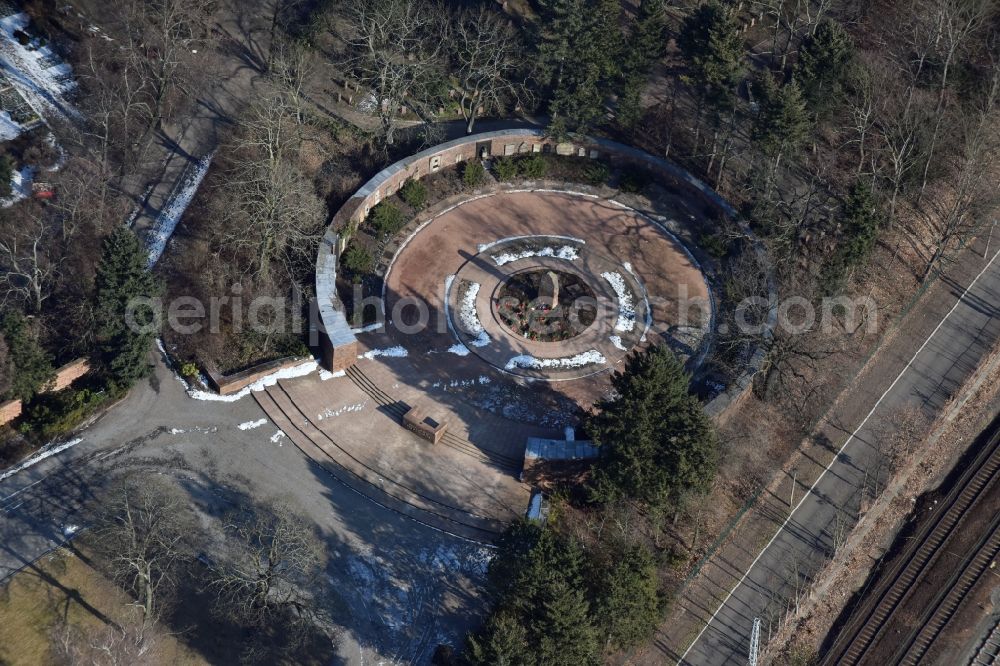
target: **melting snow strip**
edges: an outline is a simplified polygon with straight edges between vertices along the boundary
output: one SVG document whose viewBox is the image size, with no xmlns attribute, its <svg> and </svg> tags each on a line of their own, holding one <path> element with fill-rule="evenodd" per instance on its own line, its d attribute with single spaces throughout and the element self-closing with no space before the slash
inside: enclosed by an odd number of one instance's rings
<svg viewBox="0 0 1000 666">
<path fill-rule="evenodd" d="M 408 356 L 408 351 L 403 347 L 398 345 L 393 347 L 381 349 L 372 349 L 358 356 L 359 359 L 363 358 L 364 359 L 371 360 L 377 357 L 404 358 Z"/>
<path fill-rule="evenodd" d="M 504 368 L 509 371 L 517 368 L 532 369 L 562 369 L 577 368 L 593 364 L 606 364 L 606 358 L 596 350 L 590 350 L 571 357 L 555 358 L 539 358 L 529 355 L 519 355 L 510 359 Z"/>
<path fill-rule="evenodd" d="M 26 469 L 31 467 L 48 458 L 71 448 L 82 441 L 82 438 L 77 438 L 63 443 L 47 446 L 34 456 L 27 459 L 15 467 L 0 474 L 0 482 Z"/>
<path fill-rule="evenodd" d="M 275 385 L 279 380 L 302 377 L 315 372 L 319 366 L 315 360 L 310 360 L 299 365 L 283 369 L 262 378 L 237 393 L 229 395 L 223 395 L 192 389 L 187 390 L 189 397 L 199 400 L 225 402 L 234 402 L 247 396 L 253 391 L 261 391 L 268 387 Z"/>
<path fill-rule="evenodd" d="M 579 257 L 577 248 L 568 245 L 564 245 L 557 250 L 547 246 L 542 248 L 528 249 L 515 253 L 504 253 L 497 255 L 491 257 L 498 266 L 502 266 L 508 263 L 531 257 L 552 257 L 563 260 L 570 261 L 576 261 Z"/>
<path fill-rule="evenodd" d="M 609 283 L 615 292 L 618 300 L 619 314 L 615 326 L 615 330 L 626 332 L 630 332 L 634 330 L 635 322 L 635 307 L 633 301 L 633 296 L 621 275 L 616 272 L 605 272 L 601 274 Z"/>
<path fill-rule="evenodd" d="M 552 235 L 539 236 L 537 235 L 524 235 L 504 238 L 487 243 L 478 245 L 476 250 L 480 253 L 484 252 L 498 245 L 514 241 L 543 238 L 574 242 L 580 244 L 586 244 L 585 240 L 575 237 L 570 236 Z"/>
<path fill-rule="evenodd" d="M 241 423 L 237 426 L 241 431 L 251 430 L 262 426 L 268 423 L 268 419 L 264 418 L 254 421 L 249 421 Z"/>
<path fill-rule="evenodd" d="M 186 210 L 193 199 L 208 170 L 214 155 L 214 151 L 201 159 L 193 171 L 187 173 L 180 187 L 173 193 L 168 201 L 162 208 L 147 238 L 147 243 L 149 250 L 149 266 L 152 267 L 159 259 L 163 253 L 169 240 Z"/>
</svg>

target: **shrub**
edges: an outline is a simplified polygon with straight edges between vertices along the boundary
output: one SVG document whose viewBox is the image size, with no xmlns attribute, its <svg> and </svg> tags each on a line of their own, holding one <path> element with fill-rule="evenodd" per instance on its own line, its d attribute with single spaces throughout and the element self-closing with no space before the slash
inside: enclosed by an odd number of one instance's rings
<svg viewBox="0 0 1000 666">
<path fill-rule="evenodd" d="M 622 191 L 629 193 L 640 193 L 649 183 L 649 176 L 645 171 L 635 168 L 631 168 L 623 171 L 621 175 L 619 186 Z"/>
<path fill-rule="evenodd" d="M 717 259 L 723 258 L 728 252 L 728 248 L 725 240 L 718 234 L 703 234 L 700 239 L 700 245 L 712 256 Z"/>
<path fill-rule="evenodd" d="M 193 378 L 197 377 L 199 373 L 199 369 L 197 364 L 193 362 L 187 362 L 182 365 L 181 370 L 181 375 L 188 378 Z"/>
<path fill-rule="evenodd" d="M 41 441 L 48 440 L 66 434 L 78 426 L 108 400 L 116 397 L 102 388 L 96 387 L 79 389 L 69 388 L 59 392 L 39 395 L 26 409 L 26 415 L 20 426 L 21 432 Z"/>
<path fill-rule="evenodd" d="M 365 248 L 353 242 L 343 253 L 341 260 L 342 265 L 350 272 L 356 274 L 365 274 L 371 272 L 374 262 L 371 253 Z"/>
<path fill-rule="evenodd" d="M 538 154 L 532 154 L 522 158 L 518 164 L 518 171 L 521 176 L 530 179 L 539 179 L 545 176 L 547 169 L 547 164 L 544 158 Z"/>
<path fill-rule="evenodd" d="M 405 224 L 405 219 L 401 210 L 396 206 L 388 202 L 382 202 L 373 208 L 369 216 L 372 225 L 381 237 L 387 237 L 399 231 Z"/>
<path fill-rule="evenodd" d="M 597 161 L 587 165 L 584 171 L 584 178 L 590 185 L 601 185 L 607 182 L 610 176 L 610 169 L 603 163 Z"/>
<path fill-rule="evenodd" d="M 31 40 L 30 35 L 23 31 L 19 29 L 14 29 L 13 35 L 22 46 L 28 46 Z"/>
<path fill-rule="evenodd" d="M 8 154 L 3 154 L 0 158 L 0 197 L 9 197 L 12 192 L 12 186 L 11 181 L 15 165 L 12 157 Z"/>
<path fill-rule="evenodd" d="M 509 158 L 503 157 L 505 158 L 499 158 L 495 161 L 494 170 L 496 177 L 501 181 L 511 181 L 517 176 L 518 168 L 516 164 Z"/>
<path fill-rule="evenodd" d="M 485 170 L 481 162 L 477 160 L 473 160 L 465 163 L 462 176 L 464 184 L 468 189 L 473 189 L 482 185 L 485 179 Z"/>
<path fill-rule="evenodd" d="M 399 196 L 409 205 L 417 210 L 421 210 L 426 205 L 428 194 L 426 185 L 422 181 L 410 179 L 399 189 Z"/>
</svg>

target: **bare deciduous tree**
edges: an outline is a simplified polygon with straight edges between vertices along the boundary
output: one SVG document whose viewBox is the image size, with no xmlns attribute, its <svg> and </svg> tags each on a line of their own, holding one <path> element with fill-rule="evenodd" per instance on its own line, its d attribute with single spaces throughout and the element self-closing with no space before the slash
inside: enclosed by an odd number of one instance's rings
<svg viewBox="0 0 1000 666">
<path fill-rule="evenodd" d="M 471 134 L 476 120 L 480 113 L 500 112 L 523 103 L 528 95 L 528 91 L 521 81 L 518 72 L 521 66 L 523 49 L 512 26 L 494 11 L 485 6 L 475 10 L 464 10 L 451 21 L 449 39 L 456 66 L 456 74 L 459 80 L 459 103 L 466 125 L 466 132 Z"/>
<path fill-rule="evenodd" d="M 8 213 L 0 231 L 0 303 L 10 300 L 21 302 L 30 312 L 40 313 L 44 303 L 50 296 L 62 261 L 62 257 L 54 240 L 51 226 L 46 223 L 42 211 L 34 207 L 17 207 L 14 212 Z"/>
<path fill-rule="evenodd" d="M 282 92 L 275 92 L 251 108 L 230 148 L 233 166 L 222 186 L 219 215 L 222 225 L 220 236 L 226 249 L 234 253 L 246 263 L 248 274 L 267 280 L 273 263 L 281 264 L 293 275 L 295 265 L 311 254 L 323 231 L 324 208 L 312 185 L 293 161 L 294 152 L 300 143 L 300 136 L 296 129 L 296 111 Z"/>
<path fill-rule="evenodd" d="M 382 139 L 387 146 L 394 143 L 397 120 L 402 106 L 406 104 L 419 114 L 424 112 L 423 106 L 432 100 L 432 83 L 440 79 L 438 70 L 443 46 L 437 30 L 440 24 L 431 5 L 417 0 L 345 0 L 342 9 L 340 38 L 344 44 L 343 65 L 351 76 L 370 91 L 372 110 L 379 120 Z"/>
<path fill-rule="evenodd" d="M 141 612 L 140 623 L 147 626 L 155 622 L 161 608 L 169 599 L 168 593 L 174 584 L 178 566 L 182 558 L 191 551 L 191 545 L 187 540 L 192 532 L 191 514 L 184 497 L 173 484 L 151 477 L 125 479 L 116 483 L 103 499 L 90 537 L 108 565 L 113 579 L 127 592 L 133 595 Z"/>
<path fill-rule="evenodd" d="M 136 143 L 140 156 L 144 151 L 166 115 L 174 90 L 191 87 L 191 74 L 198 70 L 192 67 L 192 51 L 196 51 L 204 35 L 208 17 L 208 4 L 200 0 L 132 0 L 125 13 L 129 42 L 124 46 L 127 58 L 133 59 L 134 67 L 141 72 L 141 81 L 149 87 L 144 96 L 144 128 Z"/>
<path fill-rule="evenodd" d="M 233 555 L 216 569 L 210 587 L 218 593 L 219 611 L 246 626 L 261 627 L 280 621 L 307 622 L 315 618 L 321 604 L 315 595 L 324 585 L 319 579 L 325 559 L 324 546 L 312 527 L 304 521 L 287 505 L 279 503 L 272 506 L 257 506 L 234 515 L 225 529 L 234 542 Z"/>
</svg>

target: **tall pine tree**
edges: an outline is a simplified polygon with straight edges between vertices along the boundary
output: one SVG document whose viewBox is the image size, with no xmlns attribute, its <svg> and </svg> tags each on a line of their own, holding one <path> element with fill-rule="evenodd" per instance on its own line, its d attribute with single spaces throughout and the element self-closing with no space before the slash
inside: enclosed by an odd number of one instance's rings
<svg viewBox="0 0 1000 666">
<path fill-rule="evenodd" d="M 479 634 L 469 635 L 467 660 L 475 666 L 535 666 L 537 659 L 527 640 L 527 630 L 523 624 L 513 613 L 502 611 L 493 615 Z"/>
<path fill-rule="evenodd" d="M 584 590 L 564 580 L 555 580 L 541 594 L 541 612 L 536 622 L 536 630 L 539 637 L 537 651 L 539 663 L 549 666 L 587 666 L 600 664 L 599 649 L 594 628 L 589 617 L 589 605 L 585 597 Z"/>
<path fill-rule="evenodd" d="M 619 649 L 624 649 L 638 644 L 647 638 L 660 622 L 662 606 L 658 591 L 656 565 L 648 549 L 638 545 L 612 550 L 608 558 L 590 578 L 597 581 L 593 613 L 595 620 L 609 646 Z"/>
<path fill-rule="evenodd" d="M 575 131 L 584 132 L 603 117 L 607 95 L 620 85 L 622 46 L 623 42 L 620 24 L 620 3 L 615 0 L 540 0 L 539 30 L 536 40 L 538 44 L 537 73 L 549 101 L 548 110 L 551 117 L 550 133 L 559 136 Z"/>
<path fill-rule="evenodd" d="M 865 262 L 873 249 L 877 240 L 879 230 L 884 222 L 884 216 L 867 179 L 859 179 L 852 187 L 846 199 L 843 209 L 842 240 L 823 268 L 823 281 L 826 292 L 830 295 L 843 288 L 844 282 L 850 275 L 852 270 Z"/>
<path fill-rule="evenodd" d="M 601 447 L 602 455 L 595 467 L 592 483 L 594 498 L 601 502 L 624 496 L 659 506 L 665 506 L 678 502 L 686 493 L 706 491 L 715 473 L 717 441 L 713 426 L 696 397 L 689 392 L 689 377 L 681 363 L 667 347 L 655 347 L 644 353 L 631 355 L 624 371 L 616 373 L 612 380 L 615 397 L 598 403 L 596 411 L 589 416 L 585 428 L 595 443 Z"/>
<path fill-rule="evenodd" d="M 642 0 L 638 9 L 632 33 L 625 43 L 622 72 L 623 82 L 622 92 L 617 103 L 617 120 L 620 125 L 627 128 L 633 128 L 641 116 L 641 95 L 651 68 L 665 54 L 667 45 L 667 27 L 664 0 Z"/>
<path fill-rule="evenodd" d="M 133 231 L 127 227 L 119 226 L 105 239 L 95 279 L 95 309 L 100 323 L 97 336 L 98 344 L 98 360 L 110 385 L 114 388 L 125 390 L 149 371 L 146 356 L 155 333 L 155 309 L 143 299 L 155 299 L 161 292 L 160 284 L 153 276 L 148 266 L 148 254 Z"/>
<path fill-rule="evenodd" d="M 735 93 L 735 86 L 742 74 L 744 49 L 732 8 L 714 0 L 699 6 L 684 20 L 678 39 L 678 44 L 691 68 L 691 78 L 704 98 L 715 108 L 728 107 Z"/>
<path fill-rule="evenodd" d="M 838 23 L 828 19 L 821 22 L 813 33 L 803 41 L 795 69 L 795 77 L 802 87 L 804 96 L 813 112 L 822 112 L 830 108 L 831 102 L 839 96 L 842 82 L 847 74 L 854 50 L 854 45 L 850 37 Z"/>
<path fill-rule="evenodd" d="M 7 387 L 0 397 L 15 398 L 27 402 L 55 380 L 52 356 L 40 344 L 37 333 L 28 319 L 18 311 L 14 310 L 6 314 L 0 322 L 0 333 L 6 344 L 7 359 L 5 367 L 0 366 L 0 371 L 10 372 L 9 376 L 4 378 Z"/>
</svg>

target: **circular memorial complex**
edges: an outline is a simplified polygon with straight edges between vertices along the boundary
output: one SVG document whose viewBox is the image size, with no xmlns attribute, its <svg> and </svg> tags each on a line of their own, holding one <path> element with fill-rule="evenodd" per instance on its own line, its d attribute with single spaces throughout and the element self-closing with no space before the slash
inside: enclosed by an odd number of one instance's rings
<svg viewBox="0 0 1000 666">
<path fill-rule="evenodd" d="M 652 344 L 666 344 L 688 359 L 700 353 L 713 321 L 709 286 L 697 263 L 671 234 L 649 218 L 620 204 L 573 192 L 547 191 L 505 191 L 465 201 L 430 219 L 397 253 L 385 277 L 386 332 L 394 343 L 422 355 L 445 348 L 450 354 L 475 360 L 505 374 L 532 380 L 560 381 L 577 380 L 613 370 L 632 349 Z M 419 304 L 426 304 L 426 316 L 416 316 Z"/>
</svg>

